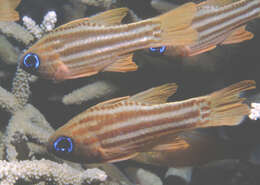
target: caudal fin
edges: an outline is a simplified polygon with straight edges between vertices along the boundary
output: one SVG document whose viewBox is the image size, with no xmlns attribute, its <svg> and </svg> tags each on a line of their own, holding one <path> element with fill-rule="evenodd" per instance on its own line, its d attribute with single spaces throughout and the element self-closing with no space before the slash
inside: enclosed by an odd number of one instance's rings
<svg viewBox="0 0 260 185">
<path fill-rule="evenodd" d="M 15 9 L 19 4 L 21 0 L 3 0 L 1 1 L 0 12 L 0 21 L 15 21 L 19 20 L 19 15 L 17 11 L 15 11 Z"/>
<path fill-rule="evenodd" d="M 205 126 L 229 126 L 238 125 L 243 120 L 244 116 L 249 115 L 250 111 L 250 109 L 248 105 L 244 103 L 245 98 L 241 98 L 240 95 L 243 92 L 247 90 L 254 89 L 255 87 L 255 81 L 251 80 L 245 80 L 232 85 L 228 87 L 208 95 L 208 103 L 209 101 L 211 111 L 209 121 L 207 125 Z"/>
<path fill-rule="evenodd" d="M 197 10 L 197 6 L 195 3 L 191 2 L 183 5 L 177 8 L 159 16 L 153 19 L 156 21 L 159 21 L 161 25 L 162 29 L 162 36 L 161 34 L 162 41 L 161 45 L 170 45 L 175 46 L 191 44 L 195 42 L 198 38 L 198 34 L 196 30 L 191 27 L 191 24 Z"/>
</svg>

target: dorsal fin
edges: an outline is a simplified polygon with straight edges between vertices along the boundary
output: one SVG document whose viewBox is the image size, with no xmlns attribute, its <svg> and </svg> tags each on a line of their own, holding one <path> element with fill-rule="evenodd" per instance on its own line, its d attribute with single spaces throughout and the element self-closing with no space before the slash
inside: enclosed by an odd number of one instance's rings
<svg viewBox="0 0 260 185">
<path fill-rule="evenodd" d="M 91 108 L 109 105 L 117 103 L 123 101 L 132 101 L 149 104 L 156 104 L 165 103 L 169 97 L 175 93 L 177 89 L 177 85 L 174 83 L 169 83 L 157 87 L 151 88 L 147 90 L 136 94 L 130 97 L 131 96 L 127 96 L 115 98 L 105 101 L 102 102 L 91 107 Z"/>
<path fill-rule="evenodd" d="M 93 16 L 89 17 L 89 20 L 98 24 L 107 25 L 114 25 L 121 24 L 122 19 L 127 15 L 129 9 L 127 8 L 117 8 L 115 9 L 110 10 L 100 13 L 99 13 Z"/>
<path fill-rule="evenodd" d="M 100 13 L 97 14 L 90 17 L 83 18 L 72 21 L 63 25 L 59 26 L 56 30 L 63 29 L 68 27 L 72 27 L 77 26 L 81 24 L 85 24 L 90 22 L 95 23 L 101 25 L 109 26 L 110 25 L 115 25 L 120 24 L 123 18 L 127 15 L 128 9 L 129 8 L 115 8 L 117 9 L 108 10 L 104 12 Z"/>
<path fill-rule="evenodd" d="M 222 7 L 226 5 L 230 4 L 237 1 L 238 0 L 207 0 L 207 3 L 206 4 L 215 6 Z"/>
<path fill-rule="evenodd" d="M 130 96 L 126 96 L 122 97 L 119 97 L 115 98 L 105 101 L 104 101 L 93 106 L 93 107 L 104 106 L 114 104 L 119 102 L 122 101 L 126 100 L 130 98 Z"/>
<path fill-rule="evenodd" d="M 177 85 L 174 83 L 169 83 L 156 87 L 155 87 L 139 93 L 129 98 L 128 101 L 132 101 L 144 103 L 151 104 L 158 104 L 167 102 L 167 99 L 176 92 L 177 88 Z"/>
</svg>

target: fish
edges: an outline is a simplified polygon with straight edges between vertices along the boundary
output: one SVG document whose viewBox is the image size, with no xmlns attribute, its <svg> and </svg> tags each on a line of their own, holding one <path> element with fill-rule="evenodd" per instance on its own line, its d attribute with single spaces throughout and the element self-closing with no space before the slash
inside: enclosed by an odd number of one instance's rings
<svg viewBox="0 0 260 185">
<path fill-rule="evenodd" d="M 194 43 L 182 46 L 167 46 L 169 47 L 161 46 L 157 47 L 157 49 L 152 47 L 148 51 L 152 53 L 161 54 L 169 56 L 193 56 L 201 54 L 209 51 L 215 49 L 219 45 L 237 44 L 251 39 L 254 37 L 254 34 L 246 30 L 246 23 L 254 19 L 259 18 L 260 14 L 260 0 L 241 0 L 237 1 L 231 0 L 208 0 L 198 4 L 196 14 L 192 22 L 191 27 L 198 32 L 198 40 Z"/>
<path fill-rule="evenodd" d="M 196 41 L 198 32 L 190 27 L 191 22 L 196 12 L 196 4 L 191 2 L 176 9 L 156 17 L 140 21 L 127 24 L 121 24 L 122 19 L 128 14 L 128 8 L 119 8 L 106 11 L 90 17 L 75 20 L 64 25 L 58 27 L 43 37 L 30 47 L 23 55 L 20 60 L 20 66 L 26 71 L 46 79 L 51 79 L 55 81 L 62 81 L 68 79 L 72 79 L 90 76 L 104 71 L 121 72 L 135 71 L 138 67 L 133 60 L 133 51 L 163 45 L 172 45 L 176 46 L 181 45 L 190 44 Z"/>
<path fill-rule="evenodd" d="M 0 0 L 0 5 L 1 3 L 0 10 L 0 21 L 18 21 L 20 17 L 19 16 L 18 12 L 14 10 L 16 9 L 15 8 L 20 4 L 21 0 Z"/>
<path fill-rule="evenodd" d="M 201 128 L 224 126 L 232 126 L 240 124 L 246 116 L 250 113 L 250 109 L 248 105 L 244 103 L 245 98 L 239 97 L 242 92 L 255 88 L 255 81 L 251 80 L 244 80 L 207 95 L 197 97 L 175 102 L 166 102 L 168 98 L 176 92 L 178 86 L 174 83 L 170 83 L 149 89 L 131 96 L 120 97 L 105 101 L 93 106 L 74 117 L 65 124 L 56 130 L 54 134 L 48 139 L 47 150 L 57 156 L 63 159 L 75 162 L 84 163 L 109 163 L 132 159 L 144 152 L 149 152 L 155 150 L 166 151 L 174 145 L 169 144 L 169 137 L 188 131 Z"/>
</svg>

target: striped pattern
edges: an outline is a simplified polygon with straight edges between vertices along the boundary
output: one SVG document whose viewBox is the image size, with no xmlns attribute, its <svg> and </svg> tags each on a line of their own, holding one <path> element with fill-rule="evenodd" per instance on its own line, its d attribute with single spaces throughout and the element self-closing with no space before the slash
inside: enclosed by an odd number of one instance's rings
<svg viewBox="0 0 260 185">
<path fill-rule="evenodd" d="M 129 24 L 110 26 L 104 26 L 88 21 L 81 25 L 74 25 L 66 27 L 53 32 L 47 35 L 37 42 L 33 47 L 28 50 L 28 52 L 37 53 L 41 60 L 40 73 L 44 74 L 48 78 L 54 78 L 47 75 L 54 75 L 53 71 L 57 70 L 61 65 L 66 67 L 66 70 L 70 72 L 70 78 L 90 72 L 98 72 L 103 70 L 103 69 L 117 60 L 119 55 L 128 53 L 140 49 L 149 47 L 151 43 L 158 42 L 160 39 L 160 34 L 161 30 L 160 24 L 150 20 L 146 20 L 135 23 Z"/>
<path fill-rule="evenodd" d="M 180 48 L 183 55 L 191 55 L 211 46 L 219 44 L 225 40 L 234 30 L 241 26 L 245 24 L 249 21 L 256 18 L 260 15 L 260 0 L 241 0 L 221 7 L 212 5 L 206 2 L 201 4 L 198 8 L 197 14 L 194 19 L 192 23 L 192 27 L 198 31 L 199 35 L 198 42 L 192 45 Z"/>
<path fill-rule="evenodd" d="M 178 132 L 185 129 L 194 128 L 209 121 L 210 111 L 210 107 L 204 98 L 200 98 L 179 102 L 154 105 L 149 105 L 133 102 L 124 101 L 111 105 L 100 107 L 94 107 L 74 118 L 66 125 L 64 129 L 70 132 L 72 137 L 77 139 L 79 143 L 83 143 L 93 150 L 101 146 L 106 149 L 111 149 L 121 147 L 131 148 L 133 150 L 141 150 L 141 147 L 151 142 L 158 142 L 155 140 L 151 140 L 151 138 Z"/>
</svg>

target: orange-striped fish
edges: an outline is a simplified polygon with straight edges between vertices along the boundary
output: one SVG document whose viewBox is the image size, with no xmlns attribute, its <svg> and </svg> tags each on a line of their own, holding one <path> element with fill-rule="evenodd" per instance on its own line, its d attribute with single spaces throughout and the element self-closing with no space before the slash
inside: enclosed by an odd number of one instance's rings
<svg viewBox="0 0 260 185">
<path fill-rule="evenodd" d="M 19 15 L 17 11 L 15 11 L 15 9 L 19 4 L 22 1 L 20 0 L 0 0 L 0 21 L 15 21 L 19 20 Z"/>
<path fill-rule="evenodd" d="M 175 93 L 177 86 L 171 83 L 147 90 L 130 97 L 123 97 L 104 102 L 86 110 L 70 120 L 69 122 L 60 128 L 50 137 L 47 149 L 61 158 L 77 162 L 97 163 L 98 162 L 114 162 L 133 158 L 140 153 L 155 150 L 166 150 L 174 147 L 169 141 L 169 135 L 174 135 L 191 129 L 209 127 L 228 125 L 237 125 L 243 120 L 244 116 L 249 114 L 250 111 L 249 106 L 243 103 L 244 98 L 240 98 L 239 94 L 244 91 L 255 88 L 255 82 L 250 80 L 240 82 L 218 91 L 212 93 L 208 95 L 177 102 L 165 103 L 168 97 Z"/>
<path fill-rule="evenodd" d="M 209 51 L 213 49 L 218 45 L 231 44 L 243 42 L 243 41 L 252 39 L 254 35 L 246 30 L 245 25 L 247 22 L 259 17 L 260 15 L 260 0 L 235 0 L 237 1 L 229 0 L 208 0 L 199 4 L 198 3 L 196 14 L 192 22 L 192 28 L 198 31 L 198 40 L 194 43 L 183 46 L 171 47 L 167 47 L 163 46 L 158 48 L 150 48 L 150 52 L 164 53 L 165 55 L 169 55 L 176 56 L 174 55 L 190 56 L 197 55 Z"/>
<path fill-rule="evenodd" d="M 122 72 L 133 71 L 137 69 L 137 65 L 132 61 L 133 51 L 151 47 L 157 47 L 161 45 L 172 45 L 177 46 L 191 44 L 197 40 L 197 32 L 189 26 L 196 12 L 196 4 L 191 2 L 169 12 L 156 17 L 138 22 L 127 24 L 120 24 L 122 20 L 128 12 L 128 8 L 120 8 L 107 11 L 88 18 L 79 19 L 68 23 L 57 28 L 42 38 L 26 51 L 22 57 L 20 63 L 23 68 L 29 72 L 35 73 L 47 79 L 61 80 L 77 78 L 94 75 L 99 72 L 106 71 Z"/>
</svg>

